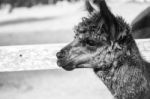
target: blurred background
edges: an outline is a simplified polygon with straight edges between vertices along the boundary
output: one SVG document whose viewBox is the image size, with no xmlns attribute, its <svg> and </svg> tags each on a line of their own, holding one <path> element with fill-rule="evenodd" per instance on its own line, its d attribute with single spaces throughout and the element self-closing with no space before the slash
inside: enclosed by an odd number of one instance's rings
<svg viewBox="0 0 150 99">
<path fill-rule="evenodd" d="M 0 46 L 22 45 L 39 44 L 50 44 L 67 43 L 73 40 L 74 34 L 73 27 L 79 23 L 82 17 L 87 16 L 87 12 L 86 12 L 84 4 L 84 0 L 0 0 Z M 65 71 L 61 69 L 51 69 L 49 70 L 30 71 L 10 72 L 0 72 L 0 99 L 112 99 L 111 94 L 101 81 L 95 75 L 92 70 L 88 69 L 75 70 L 70 72 Z M 121 15 L 133 28 L 133 35 L 135 39 L 145 39 L 150 38 L 150 0 L 106 0 L 110 8 L 115 15 Z M 23 55 L 19 56 L 23 58 Z"/>
<path fill-rule="evenodd" d="M 6 45 L 13 45 L 40 44 L 59 43 L 63 43 L 70 42 L 72 39 L 74 35 L 73 30 L 74 26 L 80 21 L 82 17 L 87 15 L 84 5 L 84 0 L 0 0 L 0 44 L 1 46 Z M 128 23 L 133 24 L 131 23 L 136 24 L 135 31 L 139 25 L 137 26 L 136 22 L 142 19 L 138 16 L 142 11 L 149 7 L 150 3 L 150 0 L 106 0 L 109 5 L 112 11 L 117 15 L 121 15 Z M 146 17 L 146 21 L 142 21 L 144 24 L 149 21 L 149 9 L 147 12 L 146 10 L 146 14 L 148 18 Z M 141 32 L 138 35 L 136 31 L 136 38 L 137 38 L 141 37 L 139 35 Z M 145 12 L 143 16 L 142 17 L 145 16 Z M 144 36 L 147 37 L 149 36 Z"/>
</svg>

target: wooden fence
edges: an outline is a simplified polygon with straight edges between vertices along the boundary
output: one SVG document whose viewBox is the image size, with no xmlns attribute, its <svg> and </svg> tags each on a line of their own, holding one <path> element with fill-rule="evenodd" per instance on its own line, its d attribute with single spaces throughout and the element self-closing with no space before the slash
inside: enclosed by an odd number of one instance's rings
<svg viewBox="0 0 150 99">
<path fill-rule="evenodd" d="M 59 68 L 56 63 L 56 52 L 60 50 L 62 47 L 66 45 L 67 44 L 50 44 L 48 45 L 31 45 L 13 46 L 4 46 L 0 47 L 0 70 L 1 72 L 6 71 L 16 71 L 33 70 L 50 69 L 57 69 Z M 150 61 L 150 39 L 144 39 L 140 40 L 136 40 L 138 46 L 140 50 L 142 55 L 146 60 Z"/>
</svg>

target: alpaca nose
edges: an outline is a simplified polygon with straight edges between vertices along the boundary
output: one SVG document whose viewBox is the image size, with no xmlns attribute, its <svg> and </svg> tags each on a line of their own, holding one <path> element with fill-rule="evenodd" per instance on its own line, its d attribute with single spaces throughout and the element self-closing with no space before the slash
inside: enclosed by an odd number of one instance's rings
<svg viewBox="0 0 150 99">
<path fill-rule="evenodd" d="M 63 51 L 61 51 L 56 54 L 56 55 L 58 59 L 64 58 L 65 56 L 65 52 Z"/>
</svg>

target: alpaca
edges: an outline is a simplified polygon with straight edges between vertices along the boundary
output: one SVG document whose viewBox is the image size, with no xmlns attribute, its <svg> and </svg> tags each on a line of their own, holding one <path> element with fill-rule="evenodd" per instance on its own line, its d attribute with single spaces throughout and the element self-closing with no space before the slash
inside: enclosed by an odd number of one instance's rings
<svg viewBox="0 0 150 99">
<path fill-rule="evenodd" d="M 80 23 L 76 26 L 75 27 L 75 36 L 73 41 L 65 47 L 58 52 L 57 55 L 58 60 L 57 62 L 58 66 L 59 66 L 68 71 L 75 70 L 73 69 L 80 68 L 92 68 L 95 73 L 103 82 L 107 87 L 111 93 L 114 97 L 114 99 L 150 99 L 150 64 L 144 60 L 141 56 L 138 48 L 131 34 L 132 34 L 132 30 L 130 26 L 124 21 L 122 17 L 116 16 L 112 14 L 105 1 L 106 0 L 89 0 L 91 1 L 86 1 L 86 6 L 88 13 L 89 11 L 89 15 L 88 17 L 84 17 Z"/>
<path fill-rule="evenodd" d="M 132 25 L 132 30 L 133 32 L 132 33 L 134 34 L 132 34 L 134 38 L 138 39 L 149 38 L 150 38 L 150 7 L 147 8 L 143 11 L 133 20 Z"/>
</svg>

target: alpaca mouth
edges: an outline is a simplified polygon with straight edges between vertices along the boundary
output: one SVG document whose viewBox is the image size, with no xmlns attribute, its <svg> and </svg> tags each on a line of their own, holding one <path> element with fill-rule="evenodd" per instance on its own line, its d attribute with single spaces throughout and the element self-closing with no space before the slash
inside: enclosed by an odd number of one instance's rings
<svg viewBox="0 0 150 99">
<path fill-rule="evenodd" d="M 68 61 L 70 62 L 67 62 L 63 60 L 58 60 L 57 63 L 58 66 L 63 68 L 64 69 L 68 71 L 71 71 L 75 69 L 75 67 L 73 63 L 74 62 Z"/>
<path fill-rule="evenodd" d="M 72 60 L 68 60 L 70 61 L 63 59 L 59 59 L 61 60 L 57 60 L 57 65 L 62 68 L 68 71 L 71 71 L 75 69 L 76 68 L 91 68 L 91 65 L 86 63 L 89 63 L 87 61 L 83 61 L 73 62 Z"/>
</svg>

